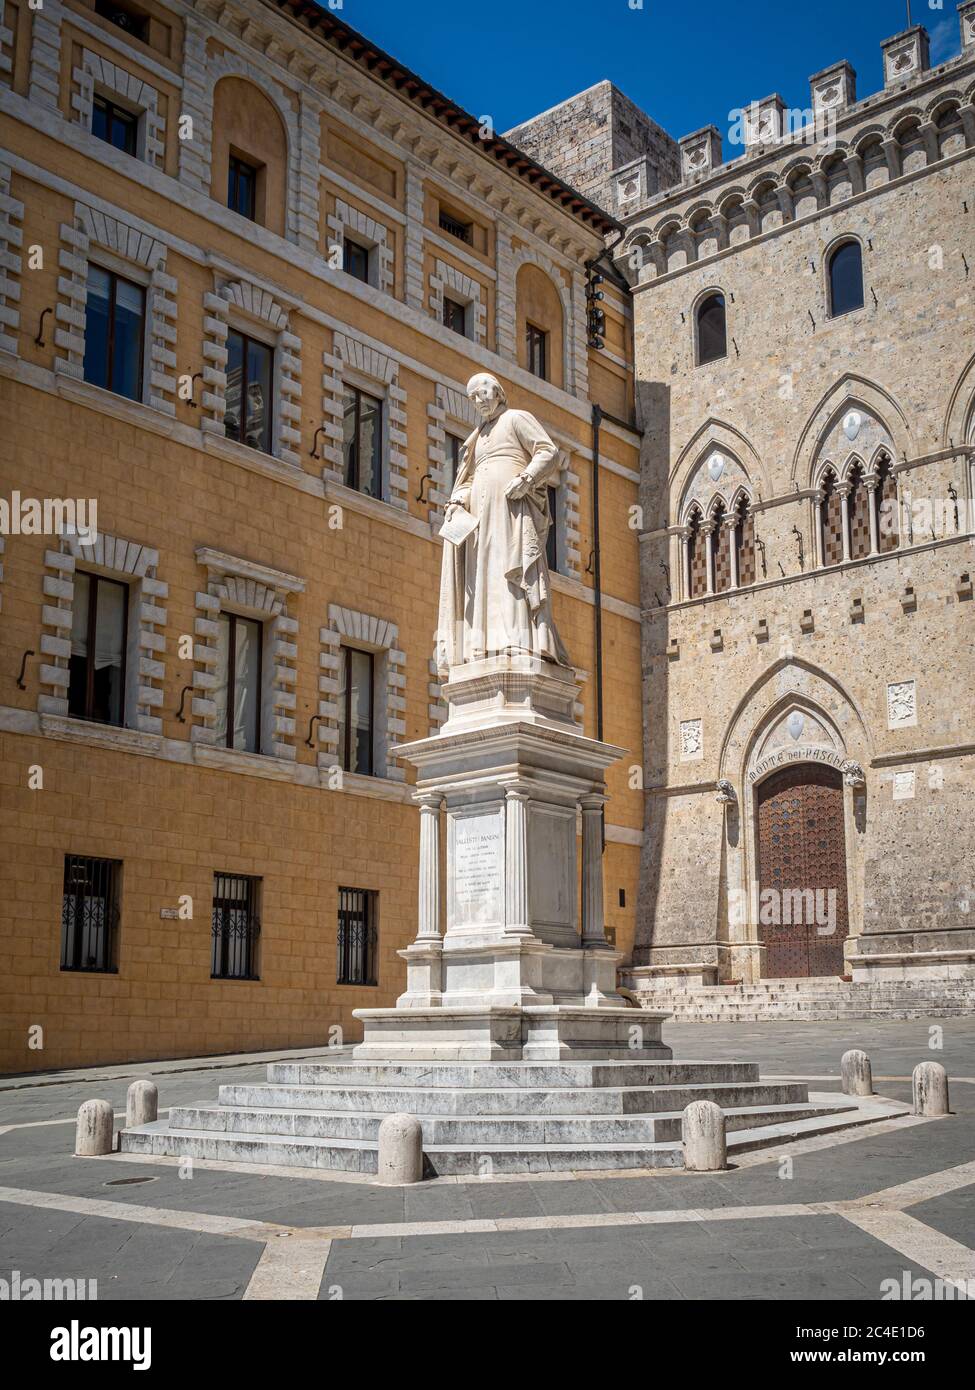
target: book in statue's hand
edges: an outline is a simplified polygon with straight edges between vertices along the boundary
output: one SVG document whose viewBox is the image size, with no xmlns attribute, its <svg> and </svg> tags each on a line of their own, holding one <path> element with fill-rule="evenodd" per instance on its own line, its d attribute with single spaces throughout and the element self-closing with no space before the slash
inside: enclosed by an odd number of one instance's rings
<svg viewBox="0 0 975 1390">
<path fill-rule="evenodd" d="M 460 507 L 455 507 L 450 519 L 444 523 L 439 534 L 445 540 L 456 546 L 463 544 L 472 533 L 477 529 L 478 521 L 471 513 Z"/>
</svg>

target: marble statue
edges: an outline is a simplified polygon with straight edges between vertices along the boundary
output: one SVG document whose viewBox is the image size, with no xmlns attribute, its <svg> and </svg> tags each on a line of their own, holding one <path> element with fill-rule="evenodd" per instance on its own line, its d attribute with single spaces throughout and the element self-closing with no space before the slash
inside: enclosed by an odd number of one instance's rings
<svg viewBox="0 0 975 1390">
<path fill-rule="evenodd" d="M 504 389 L 494 376 L 481 372 L 470 379 L 466 390 L 481 420 L 464 445 L 456 479 L 446 511 L 437 640 L 437 673 L 446 678 L 450 668 L 496 655 L 535 656 L 564 667 L 571 665 L 552 618 L 550 577 L 546 555 L 546 541 L 551 523 L 547 488 L 559 475 L 558 447 L 529 412 L 508 408 Z"/>
</svg>

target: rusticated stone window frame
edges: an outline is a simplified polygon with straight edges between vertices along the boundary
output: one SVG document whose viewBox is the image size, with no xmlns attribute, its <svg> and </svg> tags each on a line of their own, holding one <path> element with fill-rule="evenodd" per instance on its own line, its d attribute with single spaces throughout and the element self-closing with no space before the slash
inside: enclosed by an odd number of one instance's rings
<svg viewBox="0 0 975 1390">
<path fill-rule="evenodd" d="M 20 279 L 22 266 L 20 251 L 22 241 L 23 203 L 11 196 L 12 169 L 8 166 L 0 165 L 0 350 L 17 356 L 17 336 L 20 322 L 19 305 L 21 293 Z"/>
<path fill-rule="evenodd" d="M 406 393 L 399 384 L 400 365 L 397 359 L 344 332 L 336 331 L 333 335 L 332 351 L 323 353 L 323 431 L 326 441 L 321 450 L 325 465 L 323 472 L 325 478 L 344 486 L 345 475 L 342 443 L 345 390 L 347 386 L 358 388 L 383 401 L 382 444 L 382 500 L 402 510 L 408 510 L 408 478 Z"/>
<path fill-rule="evenodd" d="M 135 541 L 101 532 L 93 543 L 87 545 L 78 534 L 63 534 L 59 539 L 59 548 L 46 550 L 43 590 L 40 684 L 37 706 L 39 714 L 69 717 L 68 698 L 74 595 L 74 576 L 78 568 L 125 583 L 130 593 L 128 625 L 126 636 L 126 685 L 123 702 L 124 728 L 155 735 L 162 734 L 161 708 L 164 696 L 166 629 L 168 585 L 157 578 L 159 551 Z"/>
<path fill-rule="evenodd" d="M 393 251 L 389 243 L 389 232 L 386 226 L 339 199 L 335 199 L 335 212 L 326 219 L 335 243 L 342 247 L 348 233 L 370 251 L 370 259 L 368 283 L 382 292 L 391 294 L 393 290 Z"/>
<path fill-rule="evenodd" d="M 77 202 L 73 224 L 62 224 L 60 230 L 58 297 L 54 342 L 61 355 L 56 358 L 55 370 L 78 380 L 84 380 L 85 332 L 89 264 L 104 265 L 142 284 L 146 292 L 145 349 L 140 400 L 169 415 L 175 415 L 177 283 L 165 270 L 167 247 L 144 230 Z"/>
<path fill-rule="evenodd" d="M 486 309 L 483 298 L 483 288 L 478 281 L 464 274 L 448 263 L 436 259 L 434 271 L 429 278 L 430 296 L 429 302 L 434 317 L 438 323 L 443 323 L 444 295 L 462 304 L 466 307 L 465 337 L 479 345 L 484 345 L 486 341 Z"/>
<path fill-rule="evenodd" d="M 272 351 L 272 401 L 271 456 L 297 468 L 301 468 L 301 339 L 289 327 L 289 314 L 269 292 L 242 278 L 222 282 L 215 291 L 204 294 L 204 330 L 201 414 L 201 429 L 219 438 L 226 438 L 225 425 L 228 351 L 227 340 L 231 330 L 243 332 L 265 343 Z"/>
<path fill-rule="evenodd" d="M 136 157 L 154 167 L 161 166 L 165 148 L 165 120 L 159 113 L 159 94 L 156 88 L 100 55 L 83 49 L 81 66 L 74 69 L 73 78 L 78 90 L 72 94 L 71 104 L 77 121 L 87 130 L 91 131 L 94 99 L 96 92 L 119 98 L 119 104 L 139 117 Z"/>
<path fill-rule="evenodd" d="M 257 755 L 224 750 L 236 757 L 272 757 L 292 761 L 296 759 L 296 705 L 298 620 L 294 612 L 297 596 L 305 590 L 304 579 L 207 547 L 197 548 L 196 562 L 207 569 L 206 589 L 196 593 L 197 616 L 194 623 L 194 664 L 191 742 L 218 748 L 216 725 L 217 707 L 213 693 L 218 684 L 216 669 L 218 659 L 219 613 L 227 611 L 260 621 L 262 628 L 261 751 Z"/>
<path fill-rule="evenodd" d="M 374 765 L 376 777 L 398 782 L 405 782 L 405 770 L 395 759 L 397 745 L 406 739 L 405 656 L 399 648 L 397 625 L 388 620 L 333 604 L 328 609 L 328 625 L 320 630 L 321 649 L 317 735 L 319 746 L 317 760 L 320 768 L 338 767 L 340 666 L 344 646 L 375 653 Z M 383 690 L 386 699 L 379 698 Z"/>
<path fill-rule="evenodd" d="M 435 397 L 427 406 L 428 470 L 431 482 L 426 497 L 431 506 L 428 518 L 431 525 L 440 525 L 451 489 L 446 446 L 447 434 L 466 439 L 477 425 L 477 418 L 473 405 L 462 391 L 438 383 L 435 389 Z"/>
</svg>

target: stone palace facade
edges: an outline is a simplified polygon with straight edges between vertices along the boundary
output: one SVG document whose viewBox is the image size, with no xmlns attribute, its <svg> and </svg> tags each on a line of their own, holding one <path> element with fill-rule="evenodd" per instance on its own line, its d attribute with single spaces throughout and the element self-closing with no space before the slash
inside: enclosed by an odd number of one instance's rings
<svg viewBox="0 0 975 1390">
<path fill-rule="evenodd" d="M 975 443 L 975 3 L 960 5 L 961 54 L 932 70 L 926 31 L 918 26 L 883 43 L 884 90 L 859 100 L 852 66 L 843 61 L 812 77 L 809 110 L 791 113 L 777 95 L 744 107 L 729 151 L 713 125 L 677 141 L 678 178 L 651 122 L 642 152 L 587 182 L 626 225 L 613 254 L 632 279 L 639 420 L 643 428 L 641 553 L 646 804 L 642 873 L 631 984 L 642 993 L 701 1016 L 729 996 L 702 986 L 848 977 L 847 997 L 877 1008 L 971 1006 L 975 989 L 975 654 L 972 623 Z M 615 147 L 612 120 L 641 128 L 601 85 L 513 133 L 525 149 L 558 172 L 568 142 Z"/>
<path fill-rule="evenodd" d="M 602 348 L 591 347 L 587 288 L 616 221 L 501 138 L 482 138 L 477 121 L 320 6 L 303 0 L 45 0 L 0 2 L 0 407 L 5 524 L 0 619 L 3 887 L 0 897 L 0 1069 L 18 1071 L 92 1062 L 304 1045 L 362 1036 L 351 1010 L 392 1004 L 405 985 L 400 951 L 415 938 L 419 818 L 397 747 L 437 731 L 446 713 L 432 664 L 441 554 L 437 536 L 461 443 L 475 420 L 463 387 L 476 370 L 503 379 L 512 404 L 544 419 L 561 451 L 550 543 L 556 621 L 582 675 L 585 731 L 631 750 L 640 749 L 639 542 L 628 521 L 639 500 L 639 436 L 634 427 L 631 302 L 626 281 L 604 264 Z M 611 772 L 605 855 L 609 933 L 626 954 L 633 948 L 643 798 L 625 765 Z M 97 501 L 97 541 L 71 516 L 43 502 Z"/>
<path fill-rule="evenodd" d="M 922 28 L 884 43 L 885 90 L 860 101 L 847 63 L 813 78 L 812 114 L 798 130 L 776 96 L 743 113 L 744 153 L 726 163 L 715 127 L 676 141 L 606 82 L 502 137 L 311 0 L 0 0 L 0 614 L 2 825 L 0 1069 L 13 1070 L 356 1040 L 352 1009 L 390 1005 L 405 985 L 401 951 L 416 937 L 419 819 L 398 747 L 436 733 L 446 715 L 432 659 L 444 506 L 472 413 L 463 385 L 476 370 L 496 373 L 513 405 L 544 418 L 562 452 L 550 547 L 557 622 L 581 679 L 584 732 L 629 752 L 609 773 L 603 868 L 607 928 L 637 994 L 692 1010 L 700 992 L 771 979 L 852 981 L 887 1009 L 891 981 L 926 989 L 925 1004 L 969 1007 L 975 974 L 972 654 L 975 188 L 975 0 L 961 5 L 962 55 L 932 71 Z"/>
</svg>

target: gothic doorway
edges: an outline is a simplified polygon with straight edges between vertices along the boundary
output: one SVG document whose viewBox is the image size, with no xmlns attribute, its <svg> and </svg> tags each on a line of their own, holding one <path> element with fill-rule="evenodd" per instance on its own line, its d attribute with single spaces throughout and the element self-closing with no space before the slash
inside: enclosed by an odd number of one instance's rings
<svg viewBox="0 0 975 1390">
<path fill-rule="evenodd" d="M 839 771 L 813 763 L 799 763 L 771 775 L 758 787 L 759 936 L 766 948 L 763 974 L 767 978 L 841 975 L 844 970 L 844 943 L 849 930 L 843 782 Z"/>
</svg>

